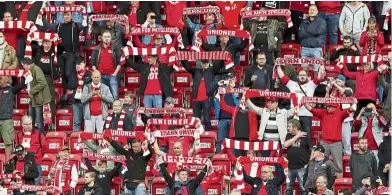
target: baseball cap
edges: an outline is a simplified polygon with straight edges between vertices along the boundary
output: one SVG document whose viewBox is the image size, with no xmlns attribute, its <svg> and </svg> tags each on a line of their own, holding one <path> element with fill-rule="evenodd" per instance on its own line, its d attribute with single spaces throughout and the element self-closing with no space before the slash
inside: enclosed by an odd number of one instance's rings
<svg viewBox="0 0 392 195">
<path fill-rule="evenodd" d="M 22 155 L 25 150 L 25 148 L 21 145 L 19 145 L 15 147 L 15 154 L 20 155 Z"/>
<path fill-rule="evenodd" d="M 346 77 L 344 75 L 340 74 L 337 76 L 337 79 L 344 81 L 346 80 Z"/>
<path fill-rule="evenodd" d="M 335 107 L 335 108 L 339 107 L 339 104 L 331 103 L 327 103 L 326 106 L 329 107 Z"/>
<path fill-rule="evenodd" d="M 322 152 L 320 153 L 325 153 L 325 148 L 321 145 L 314 145 L 312 148 L 312 150 Z"/>
</svg>

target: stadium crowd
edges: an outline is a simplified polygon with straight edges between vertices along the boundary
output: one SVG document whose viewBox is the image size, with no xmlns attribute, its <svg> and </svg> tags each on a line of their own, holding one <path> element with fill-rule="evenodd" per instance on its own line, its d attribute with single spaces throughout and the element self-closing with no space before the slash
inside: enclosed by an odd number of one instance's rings
<svg viewBox="0 0 392 195">
<path fill-rule="evenodd" d="M 0 142 L 4 147 L 0 149 L 0 194 L 29 195 L 43 194 L 64 195 L 159 195 L 245 194 L 256 195 L 308 195 L 349 195 L 379 195 L 389 192 L 391 161 L 391 66 L 392 60 L 391 37 L 392 1 L 386 1 L 202 1 L 88 1 L 84 2 L 64 1 L 0 1 Z"/>
</svg>

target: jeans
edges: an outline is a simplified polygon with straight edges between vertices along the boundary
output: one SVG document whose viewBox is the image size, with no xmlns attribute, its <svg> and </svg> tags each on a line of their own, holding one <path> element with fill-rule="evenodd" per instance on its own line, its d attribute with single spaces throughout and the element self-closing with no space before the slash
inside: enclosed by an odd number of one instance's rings
<svg viewBox="0 0 392 195">
<path fill-rule="evenodd" d="M 139 183 L 139 184 L 136 189 L 132 190 L 128 189 L 125 185 L 124 188 L 124 195 L 145 195 L 146 193 L 146 188 L 144 183 Z"/>
<path fill-rule="evenodd" d="M 61 54 L 59 58 L 59 66 L 61 70 L 62 74 L 62 85 L 64 94 L 66 94 L 67 89 L 68 90 L 72 90 L 76 89 L 78 82 L 77 84 L 76 68 L 75 63 L 76 59 L 76 55 L 73 53 L 69 53 L 65 52 Z"/>
<path fill-rule="evenodd" d="M 85 120 L 85 127 L 84 131 L 87 132 L 95 133 L 95 129 L 98 131 L 96 131 L 97 133 L 101 133 L 103 132 L 105 120 L 103 120 L 102 115 L 98 115 L 100 116 L 91 116 L 90 120 Z"/>
<path fill-rule="evenodd" d="M 311 144 L 311 135 L 312 121 L 312 117 L 310 116 L 299 116 L 299 120 L 301 124 L 302 130 L 302 131 L 307 133 L 307 137 L 310 141 Z"/>
<path fill-rule="evenodd" d="M 37 126 L 37 127 L 41 133 L 44 133 L 44 127 L 43 110 L 43 106 L 33 107 L 32 108 L 31 101 L 30 100 L 29 110 L 29 114 L 32 118 L 33 120 L 33 126 Z"/>
<path fill-rule="evenodd" d="M 322 58 L 323 56 L 322 48 L 312 48 L 302 47 L 301 50 L 301 54 L 302 58 Z M 317 72 L 319 68 L 319 65 L 313 65 L 313 70 Z M 302 64 L 302 67 L 306 67 L 309 65 L 305 64 Z"/>
<path fill-rule="evenodd" d="M 338 31 L 340 14 L 331 14 L 323 12 L 319 12 L 318 15 L 318 16 L 322 18 L 326 21 L 329 38 L 329 43 L 330 45 L 339 43 L 338 42 Z"/>
<path fill-rule="evenodd" d="M 42 170 L 42 166 L 39 164 L 37 164 L 37 166 L 38 174 L 39 174 L 37 178 L 34 179 L 34 181 L 36 185 L 40 185 L 41 183 Z"/>
<path fill-rule="evenodd" d="M 145 95 L 143 99 L 144 102 L 144 106 L 147 107 L 152 108 L 150 107 L 158 108 L 162 108 L 162 95 Z"/>
<path fill-rule="evenodd" d="M 217 138 L 216 153 L 220 153 L 222 145 L 222 141 L 226 138 L 228 137 L 228 135 L 231 125 L 231 119 L 221 119 L 218 121 L 217 132 L 218 133 Z"/>
<path fill-rule="evenodd" d="M 299 187 L 300 191 L 300 195 L 305 195 L 307 194 L 303 184 L 304 184 L 304 175 L 306 170 L 305 166 L 304 168 L 296 169 L 288 169 L 288 173 L 287 188 L 285 192 L 286 195 L 293 195 L 294 185 L 296 178 L 298 179 Z"/>
<path fill-rule="evenodd" d="M 117 76 L 107 75 L 102 75 L 101 80 L 102 83 L 109 87 L 113 97 L 116 101 L 119 97 L 118 92 L 118 80 Z"/>
<path fill-rule="evenodd" d="M 325 156 L 328 160 L 329 159 L 329 155 L 331 154 L 333 158 L 333 162 L 337 170 L 336 172 L 338 173 L 342 173 L 343 168 L 342 165 L 343 147 L 342 142 L 338 142 L 332 143 L 330 144 L 326 143 L 322 140 L 320 143 L 325 149 Z"/>
<path fill-rule="evenodd" d="M 352 151 L 351 150 L 351 122 L 343 122 L 342 127 L 342 133 L 343 151 L 344 155 L 351 155 Z"/>
<path fill-rule="evenodd" d="M 73 131 L 81 131 L 82 127 L 83 115 L 83 104 L 78 102 L 76 102 L 72 104 L 73 116 Z"/>
<path fill-rule="evenodd" d="M 205 130 L 211 130 L 210 112 L 210 108 L 211 110 L 209 99 L 202 101 L 193 101 L 193 106 L 192 104 L 193 112 L 193 116 L 198 118 L 201 119 L 201 112 L 203 109 L 203 123 Z"/>
<path fill-rule="evenodd" d="M 234 58 L 233 59 L 234 65 L 239 65 L 240 63 L 240 54 L 239 52 L 233 55 L 236 55 L 232 57 Z M 230 40 L 232 44 L 241 44 L 241 38 L 237 37 L 231 37 Z"/>
</svg>

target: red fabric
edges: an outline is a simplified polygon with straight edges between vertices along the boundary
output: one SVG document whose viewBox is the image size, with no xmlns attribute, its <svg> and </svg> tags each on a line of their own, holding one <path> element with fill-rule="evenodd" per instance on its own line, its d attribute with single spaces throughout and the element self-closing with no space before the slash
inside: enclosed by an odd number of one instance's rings
<svg viewBox="0 0 392 195">
<path fill-rule="evenodd" d="M 21 33 L 20 31 L 22 30 L 19 29 L 9 29 L 11 30 L 6 30 L 3 32 L 5 37 L 5 41 L 6 41 L 8 45 L 12 46 L 15 50 L 17 53 L 18 49 L 18 38 Z"/>
<path fill-rule="evenodd" d="M 139 38 L 139 36 L 133 36 L 132 40 L 133 40 L 136 47 L 144 47 L 153 48 L 154 42 L 151 43 L 147 45 L 141 42 Z M 164 64 L 168 63 L 169 59 L 169 55 L 168 53 L 166 54 L 159 54 L 157 55 L 160 63 L 164 63 Z M 148 63 L 148 56 L 145 56 L 144 58 L 144 62 L 147 63 Z M 170 46 L 174 46 L 174 44 L 172 44 L 176 41 L 173 41 L 170 45 Z M 153 40 L 152 38 L 151 40 Z"/>
<path fill-rule="evenodd" d="M 262 181 L 262 184 L 260 188 L 260 192 L 259 190 L 258 195 L 268 195 L 267 190 L 266 192 L 266 187 Z"/>
<path fill-rule="evenodd" d="M 235 123 L 237 114 L 240 110 L 240 108 L 238 107 L 233 107 L 229 106 L 224 102 L 226 101 L 220 101 L 220 108 L 224 111 L 228 112 L 229 113 L 232 115 L 232 120 L 230 129 L 229 134 L 229 138 L 235 138 Z M 258 140 L 258 123 L 257 114 L 253 112 L 249 111 L 248 113 L 249 123 L 249 141 L 253 141 Z M 223 95 L 220 96 L 221 100 L 223 100 Z"/>
<path fill-rule="evenodd" d="M 323 12 L 331 14 L 335 14 L 340 13 L 340 1 L 319 1 L 318 3 L 317 1 L 318 7 L 319 12 Z"/>
<path fill-rule="evenodd" d="M 59 181 L 60 182 L 64 184 L 63 185 L 62 190 L 63 194 L 67 194 L 71 189 L 69 185 L 70 185 L 71 177 L 71 173 L 72 167 L 69 163 L 69 161 L 59 160 L 57 160 L 52 166 L 50 169 L 50 173 L 56 174 L 55 175 L 52 179 L 53 182 L 55 187 L 59 187 L 60 185 Z M 62 167 L 61 169 L 57 169 L 60 167 Z M 61 179 L 60 176 L 60 171 L 61 173 Z"/>
<path fill-rule="evenodd" d="M 20 172 L 20 173 L 24 173 L 24 160 L 17 160 L 16 166 L 16 170 Z"/>
<path fill-rule="evenodd" d="M 93 9 L 93 13 L 98 13 L 105 12 L 106 10 L 106 2 L 104 1 L 91 1 Z"/>
<path fill-rule="evenodd" d="M 326 109 L 318 109 L 312 108 L 311 112 L 314 116 L 320 119 L 320 125 L 322 129 L 322 140 L 327 143 L 333 143 L 338 142 L 342 140 L 342 124 L 345 118 L 349 117 L 349 109 L 347 109 L 341 110 L 337 108 L 334 112 L 329 114 Z"/>
<path fill-rule="evenodd" d="M 160 83 L 158 77 L 158 66 L 156 65 L 152 65 L 150 68 L 150 72 L 148 76 L 148 79 L 146 87 L 144 93 L 144 95 L 161 95 L 162 93 L 162 91 Z"/>
<path fill-rule="evenodd" d="M 232 3 L 229 1 L 215 1 L 215 4 L 219 7 L 221 12 L 224 19 L 224 28 L 227 29 L 238 29 L 240 28 L 239 21 L 239 15 L 241 11 L 241 9 L 245 7 L 247 3 L 246 1 L 235 1 Z"/>
<path fill-rule="evenodd" d="M 35 155 L 35 159 L 37 164 L 41 164 L 42 162 L 43 153 L 43 149 L 41 146 L 41 145 L 44 146 L 45 144 L 45 137 L 42 133 L 41 135 L 37 129 L 30 135 L 25 135 L 22 131 L 22 133 L 17 134 L 16 139 L 17 145 L 22 144 L 24 139 L 30 139 L 30 148 L 26 148 L 26 151 L 29 152 L 33 152 L 37 155 Z M 41 144 L 40 145 L 40 140 L 41 140 Z"/>
<path fill-rule="evenodd" d="M 305 12 L 307 13 L 308 12 L 308 8 L 310 4 L 310 2 L 308 1 L 290 1 L 290 10 L 299 11 L 305 13 Z"/>
<path fill-rule="evenodd" d="M 159 146 L 167 147 L 168 145 L 167 141 L 166 141 L 165 137 L 159 137 L 158 139 L 157 137 L 158 143 Z M 165 129 L 169 129 L 169 125 L 160 125 L 160 127 L 158 128 L 165 130 Z M 164 118 L 171 118 L 171 115 L 169 114 L 167 114 L 162 117 Z"/>
<path fill-rule="evenodd" d="M 204 77 L 203 77 L 200 82 L 197 96 L 194 100 L 195 101 L 204 101 L 208 99 L 206 86 L 205 82 Z"/>
<path fill-rule="evenodd" d="M 93 96 L 90 101 L 90 115 L 94 116 L 98 116 L 102 114 L 102 102 L 101 98 L 97 96 Z M 94 88 L 91 89 L 94 90 Z"/>
<path fill-rule="evenodd" d="M 164 1 L 166 8 L 166 15 L 167 25 L 171 27 L 176 27 L 180 29 L 178 30 L 182 30 L 185 25 L 183 19 L 183 9 L 187 7 L 187 2 L 183 1 L 173 1 L 175 2 L 168 1 Z"/>
<path fill-rule="evenodd" d="M 373 119 L 372 117 L 368 117 L 368 124 L 366 128 L 364 133 L 364 137 L 366 137 L 368 141 L 368 149 L 371 150 L 378 150 L 378 146 L 373 135 L 372 129 Z"/>
<path fill-rule="evenodd" d="M 175 142 L 180 141 L 182 144 L 183 151 L 182 155 L 186 155 L 187 156 L 192 144 L 194 140 L 194 138 L 192 137 L 166 137 L 165 139 L 167 142 L 169 150 L 168 153 L 173 153 L 173 147 Z"/>
<path fill-rule="evenodd" d="M 105 48 L 102 43 L 102 46 L 100 54 L 100 58 L 99 62 L 98 69 L 101 73 L 101 74 L 110 75 L 114 73 L 115 71 L 115 66 L 113 63 L 113 53 L 112 55 L 111 45 L 110 45 L 106 48 Z"/>
<path fill-rule="evenodd" d="M 362 55 L 367 55 L 368 49 L 368 40 L 367 31 L 364 31 L 361 35 L 359 44 L 362 48 L 363 46 Z M 384 36 L 382 32 L 381 31 L 377 31 L 377 35 L 376 40 L 377 40 L 376 49 L 375 48 L 376 53 L 374 54 L 381 54 L 381 48 L 383 47 L 384 43 Z"/>
<path fill-rule="evenodd" d="M 319 190 L 317 190 L 317 195 L 321 195 L 325 193 L 326 189 L 322 190 L 317 189 Z"/>
<path fill-rule="evenodd" d="M 31 7 L 33 4 L 34 3 L 29 4 L 31 3 L 27 3 L 25 7 L 23 9 L 19 15 L 18 20 L 27 21 L 28 12 Z"/>
<path fill-rule="evenodd" d="M 138 11 L 140 4 L 138 3 L 134 5 L 136 6 L 133 6 L 132 2 L 130 6 L 129 7 L 130 12 L 129 10 L 129 12 L 128 19 L 131 26 L 133 26 L 137 24 L 137 9 Z"/>
<path fill-rule="evenodd" d="M 356 80 L 356 85 L 354 97 L 358 99 L 369 99 L 375 101 L 376 101 L 378 97 L 377 88 L 378 71 L 375 70 L 370 72 L 365 73 L 364 71 L 351 72 L 349 71 L 348 70 L 346 66 L 343 66 L 342 72 L 346 77 L 351 79 Z"/>
</svg>

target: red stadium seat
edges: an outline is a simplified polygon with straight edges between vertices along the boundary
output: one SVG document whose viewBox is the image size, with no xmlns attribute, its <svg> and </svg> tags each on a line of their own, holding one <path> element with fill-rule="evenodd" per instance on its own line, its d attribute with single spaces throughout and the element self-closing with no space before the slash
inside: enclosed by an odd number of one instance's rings
<svg viewBox="0 0 392 195">
<path fill-rule="evenodd" d="M 183 90 L 177 89 L 178 88 L 173 88 L 173 97 L 174 103 L 175 101 L 174 107 L 183 107 L 184 97 L 184 95 Z"/>
<path fill-rule="evenodd" d="M 13 112 L 14 129 L 14 131 L 20 131 L 24 128 L 22 126 L 22 122 L 21 120 L 24 115 L 27 115 L 27 110 L 23 109 L 14 109 Z"/>
<path fill-rule="evenodd" d="M 222 195 L 224 194 L 223 191 L 224 188 L 223 187 L 224 183 L 218 183 L 220 182 L 212 183 L 208 183 L 208 189 L 207 187 L 207 183 L 204 182 L 204 180 L 201 184 L 201 186 L 206 195 Z"/>
<path fill-rule="evenodd" d="M 336 49 L 340 46 L 342 45 L 340 44 L 333 44 L 335 45 L 330 45 L 329 51 L 329 55 L 330 55 L 335 52 L 336 52 Z"/>
<path fill-rule="evenodd" d="M 79 136 L 81 132 L 73 132 L 70 136 L 69 141 L 69 145 L 71 152 L 71 154 L 82 154 L 83 152 L 84 144 L 83 140 L 79 147 L 78 148 L 79 143 L 78 142 Z"/>
<path fill-rule="evenodd" d="M 146 177 L 153 176 L 154 176 L 153 172 L 154 166 L 154 160 L 155 159 L 151 158 L 148 163 L 146 169 Z"/>
<path fill-rule="evenodd" d="M 350 165 L 350 156 L 345 155 L 344 157 L 343 155 L 343 177 L 346 178 L 351 178 Z"/>
<path fill-rule="evenodd" d="M 115 184 L 117 184 L 119 188 L 119 189 L 123 189 L 123 183 L 124 183 L 122 178 L 118 176 L 114 176 L 116 177 L 113 177 L 112 183 Z"/>
<path fill-rule="evenodd" d="M 225 173 L 230 173 L 231 171 L 231 162 L 227 155 L 228 154 L 215 154 L 212 158 L 212 162 L 213 166 L 224 166 L 227 172 Z"/>
<path fill-rule="evenodd" d="M 213 131 L 217 132 L 218 120 L 211 120 L 211 131 Z"/>
<path fill-rule="evenodd" d="M 24 89 L 18 93 L 16 97 L 17 100 L 16 104 L 16 108 L 19 109 L 28 109 L 29 107 L 30 98 L 28 92 Z"/>
<path fill-rule="evenodd" d="M 383 60 L 385 63 L 388 62 L 388 53 L 391 52 L 392 48 L 391 44 L 387 45 L 384 45 L 381 49 L 381 53 L 383 56 Z"/>
<path fill-rule="evenodd" d="M 56 120 L 56 131 L 72 131 L 73 129 L 73 116 L 72 109 L 59 109 L 58 111 L 57 109 Z"/>
<path fill-rule="evenodd" d="M 320 120 L 318 118 L 314 117 L 312 117 L 312 126 L 311 130 L 314 131 L 321 131 L 321 129 Z"/>
<path fill-rule="evenodd" d="M 298 44 L 282 44 L 281 47 L 281 56 L 284 58 L 296 58 L 300 57 L 301 53 L 301 46 Z"/>
<path fill-rule="evenodd" d="M 239 66 L 236 66 L 235 69 L 236 85 L 242 85 L 242 78 L 243 72 L 243 68 Z"/>
<path fill-rule="evenodd" d="M 69 163 L 71 167 L 74 165 L 76 166 L 76 168 L 78 171 L 79 173 L 80 164 L 82 161 L 82 157 L 78 154 L 70 154 L 69 157 Z"/>
<path fill-rule="evenodd" d="M 190 87 L 192 78 L 190 73 L 187 72 L 183 67 L 179 67 L 179 71 L 174 71 L 173 74 L 173 81 L 174 87 L 179 88 L 183 88 Z"/>
<path fill-rule="evenodd" d="M 215 152 L 215 144 L 217 139 L 217 135 L 215 132 L 209 131 L 205 131 L 200 137 L 200 142 L 201 148 L 200 153 L 205 154 L 214 154 Z"/>
<path fill-rule="evenodd" d="M 297 179 L 294 184 L 293 194 L 296 195 L 300 195 L 299 190 L 299 185 Z M 285 192 L 286 188 L 287 190 L 287 186 L 286 181 L 284 184 L 283 182 L 282 188 L 282 192 Z"/>
<path fill-rule="evenodd" d="M 85 186 L 85 181 L 84 177 L 80 177 L 78 180 L 78 182 L 75 188 L 75 191 L 78 192 L 79 192 L 80 189 L 84 186 Z"/>
<path fill-rule="evenodd" d="M 90 61 L 91 55 L 93 50 L 96 45 L 91 45 L 87 47 L 86 51 L 86 55 L 85 55 L 86 57 L 85 62 L 86 66 L 91 66 Z"/>
<path fill-rule="evenodd" d="M 57 154 L 66 143 L 67 136 L 65 132 L 48 132 L 46 135 L 46 143 L 44 147 L 46 148 L 46 152 L 52 154 Z"/>
<path fill-rule="evenodd" d="M 53 154 L 44 154 L 42 160 L 41 167 L 42 165 L 42 177 L 44 177 L 48 176 L 50 169 L 55 161 L 56 161 L 56 156 Z"/>
<path fill-rule="evenodd" d="M 163 26 L 167 25 L 167 20 L 166 11 L 166 7 L 164 3 L 162 3 L 160 8 L 161 18 L 161 23 Z"/>
<path fill-rule="evenodd" d="M 240 66 L 249 66 L 250 60 L 250 52 L 246 49 L 244 50 L 243 50 L 239 52 L 240 54 Z"/>
<path fill-rule="evenodd" d="M 151 195 L 160 195 L 165 194 L 165 188 L 167 184 L 166 183 L 163 177 L 156 177 L 152 180 Z"/>
<path fill-rule="evenodd" d="M 335 179 L 333 190 L 334 188 L 334 194 L 338 194 L 340 190 L 345 189 L 343 188 L 347 188 L 351 190 L 350 191 L 352 190 L 352 178 L 336 178 L 336 181 Z"/>
<path fill-rule="evenodd" d="M 5 155 L 4 154 L 0 154 L 0 174 L 2 174 L 4 170 L 5 166 L 4 168 L 6 162 L 5 159 Z"/>
<path fill-rule="evenodd" d="M 358 132 L 352 132 L 351 137 L 351 148 L 353 154 L 355 152 L 358 151 L 358 140 L 359 136 Z"/>
<path fill-rule="evenodd" d="M 329 77 L 337 77 L 340 73 L 340 68 L 336 66 L 330 65 L 329 66 L 325 66 L 326 72 L 327 73 L 326 76 Z"/>
<path fill-rule="evenodd" d="M 230 182 L 230 191 L 231 191 L 237 188 L 238 182 L 239 181 L 236 181 L 235 177 L 231 177 Z M 251 186 L 247 183 L 243 183 L 245 184 L 245 188 L 240 191 L 244 194 L 250 194 L 251 190 Z"/>
<path fill-rule="evenodd" d="M 140 73 L 137 72 L 131 68 L 126 68 L 125 71 L 124 82 L 126 87 L 129 88 L 138 88 L 140 85 L 140 77 L 141 79 Z"/>
</svg>

